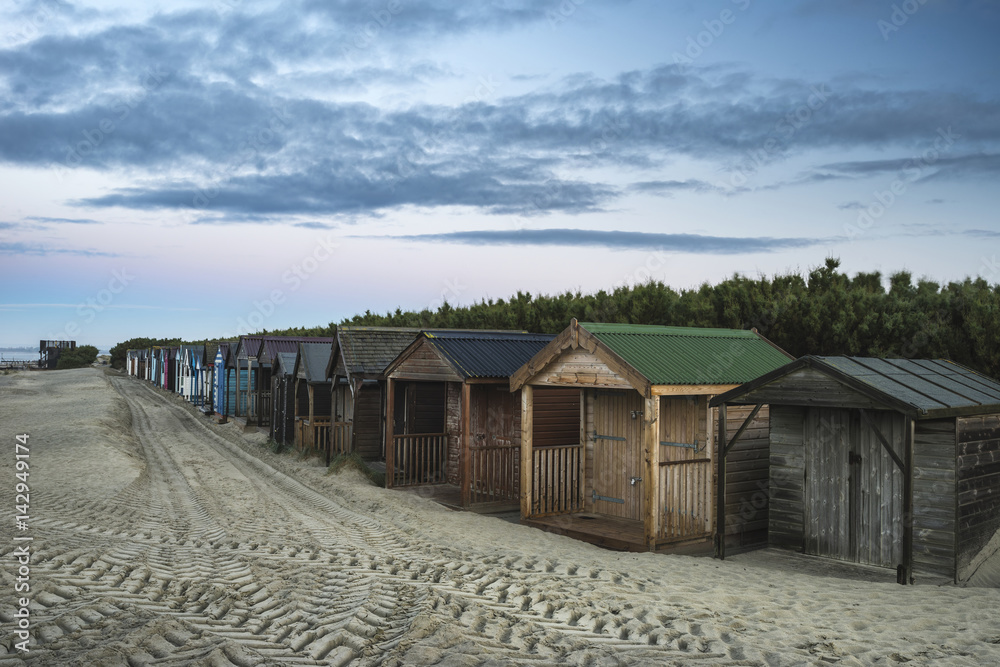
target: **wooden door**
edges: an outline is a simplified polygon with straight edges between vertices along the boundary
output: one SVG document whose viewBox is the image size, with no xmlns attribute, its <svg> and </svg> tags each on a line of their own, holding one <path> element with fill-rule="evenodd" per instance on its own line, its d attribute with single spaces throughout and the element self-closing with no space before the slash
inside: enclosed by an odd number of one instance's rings
<svg viewBox="0 0 1000 667">
<path fill-rule="evenodd" d="M 883 567 L 894 567 L 901 559 L 902 512 L 902 475 L 872 430 L 852 410 L 815 408 L 807 411 L 804 427 L 805 465 L 804 519 L 803 531 L 805 553 Z M 895 413 L 872 411 L 871 418 L 898 454 L 902 452 L 902 417 Z"/>
<path fill-rule="evenodd" d="M 641 444 L 644 402 L 636 391 L 596 391 L 594 399 L 594 464 L 592 486 L 593 511 L 601 514 L 635 520 L 643 519 L 644 499 L 643 463 Z"/>
<path fill-rule="evenodd" d="M 660 411 L 660 496 L 659 539 L 678 541 L 706 537 L 712 534 L 714 515 L 714 498 L 713 487 L 714 471 L 712 447 L 708 433 L 708 414 L 707 397 L 703 396 L 662 397 Z"/>
</svg>

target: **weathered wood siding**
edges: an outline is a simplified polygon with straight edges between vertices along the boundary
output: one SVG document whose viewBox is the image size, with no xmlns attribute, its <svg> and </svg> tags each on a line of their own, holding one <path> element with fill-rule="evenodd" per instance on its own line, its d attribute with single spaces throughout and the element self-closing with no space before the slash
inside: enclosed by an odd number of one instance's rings
<svg viewBox="0 0 1000 667">
<path fill-rule="evenodd" d="M 811 368 L 802 368 L 742 396 L 740 401 L 791 406 L 809 406 L 839 408 L 874 408 L 881 407 L 870 399 L 827 375 Z"/>
<path fill-rule="evenodd" d="M 618 375 L 587 350 L 581 348 L 574 350 L 570 349 L 563 352 L 559 357 L 548 364 L 545 369 L 531 378 L 531 384 L 536 385 L 550 385 L 631 389 L 631 385 L 623 378 Z"/>
<path fill-rule="evenodd" d="M 767 543 L 769 519 L 770 435 L 769 407 L 764 405 L 726 456 L 725 533 L 727 546 L 741 546 Z M 729 439 L 736 433 L 753 410 L 753 406 L 730 405 L 727 409 L 727 432 Z M 713 409 L 709 425 L 717 424 L 717 409 Z"/>
<path fill-rule="evenodd" d="M 955 575 L 956 514 L 956 436 L 954 419 L 917 421 L 915 426 L 913 460 L 914 465 L 913 486 L 914 509 L 913 528 L 913 564 L 915 577 L 927 574 L 951 578 Z"/>
<path fill-rule="evenodd" d="M 1000 528 L 1000 415 L 991 414 L 976 417 L 958 418 L 957 423 L 957 506 L 958 529 L 957 558 L 958 576 L 963 580 L 972 574 L 969 566 L 972 561 Z"/>
<path fill-rule="evenodd" d="M 800 407 L 772 405 L 770 411 L 770 431 L 768 533 L 768 543 L 773 546 L 802 550 L 804 543 L 804 498 L 805 460 L 803 444 L 803 427 L 806 409 Z"/>
<path fill-rule="evenodd" d="M 353 409 L 354 420 L 353 425 L 355 452 L 367 460 L 378 460 L 383 457 L 382 418 L 383 411 L 382 400 L 383 384 L 364 384 L 358 393 Z"/>
<path fill-rule="evenodd" d="M 454 370 L 424 338 L 414 351 L 397 365 L 389 375 L 395 379 L 405 379 L 425 381 L 463 381 Z"/>
<path fill-rule="evenodd" d="M 461 401 L 462 383 L 454 382 L 449 382 L 444 385 L 445 389 L 445 426 L 444 431 L 447 435 L 446 454 L 446 466 L 445 473 L 447 483 L 457 485 L 461 483 L 461 450 L 462 420 Z"/>
</svg>

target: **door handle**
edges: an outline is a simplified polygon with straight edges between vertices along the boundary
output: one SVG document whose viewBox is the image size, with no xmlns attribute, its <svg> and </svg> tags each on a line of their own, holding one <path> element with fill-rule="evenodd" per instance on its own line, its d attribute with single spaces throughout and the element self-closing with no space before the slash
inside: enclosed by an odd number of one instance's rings
<svg viewBox="0 0 1000 667">
<path fill-rule="evenodd" d="M 634 476 L 630 478 L 630 485 L 634 487 L 637 483 L 642 481 L 642 479 L 643 478 Z"/>
</svg>

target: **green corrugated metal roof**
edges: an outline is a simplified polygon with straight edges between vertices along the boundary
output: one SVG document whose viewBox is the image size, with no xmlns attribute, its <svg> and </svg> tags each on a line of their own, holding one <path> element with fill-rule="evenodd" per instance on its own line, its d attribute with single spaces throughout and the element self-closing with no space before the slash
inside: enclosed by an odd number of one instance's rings
<svg viewBox="0 0 1000 667">
<path fill-rule="evenodd" d="M 655 385 L 690 384 L 742 384 L 787 364 L 791 358 L 752 331 L 729 329 L 717 329 L 626 324 L 580 323 L 580 327 L 593 335 Z"/>
</svg>

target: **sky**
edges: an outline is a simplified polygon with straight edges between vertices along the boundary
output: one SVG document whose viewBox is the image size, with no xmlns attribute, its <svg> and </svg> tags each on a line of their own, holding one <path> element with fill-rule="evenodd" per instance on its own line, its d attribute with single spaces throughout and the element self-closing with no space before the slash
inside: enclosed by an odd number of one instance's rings
<svg viewBox="0 0 1000 667">
<path fill-rule="evenodd" d="M 655 279 L 682 290 L 733 276 L 804 273 L 836 256 L 846 272 L 903 270 L 942 283 L 974 276 L 1000 283 L 1000 76 L 1000 4 L 991 1 L 733 0 L 670 2 L 647 0 L 371 0 L 89 2 L 0 0 L 0 345 L 35 345 L 39 339 L 71 339 L 105 349 L 131 337 L 200 339 L 335 322 L 365 311 L 418 310 L 532 293 L 592 292 Z"/>
</svg>

